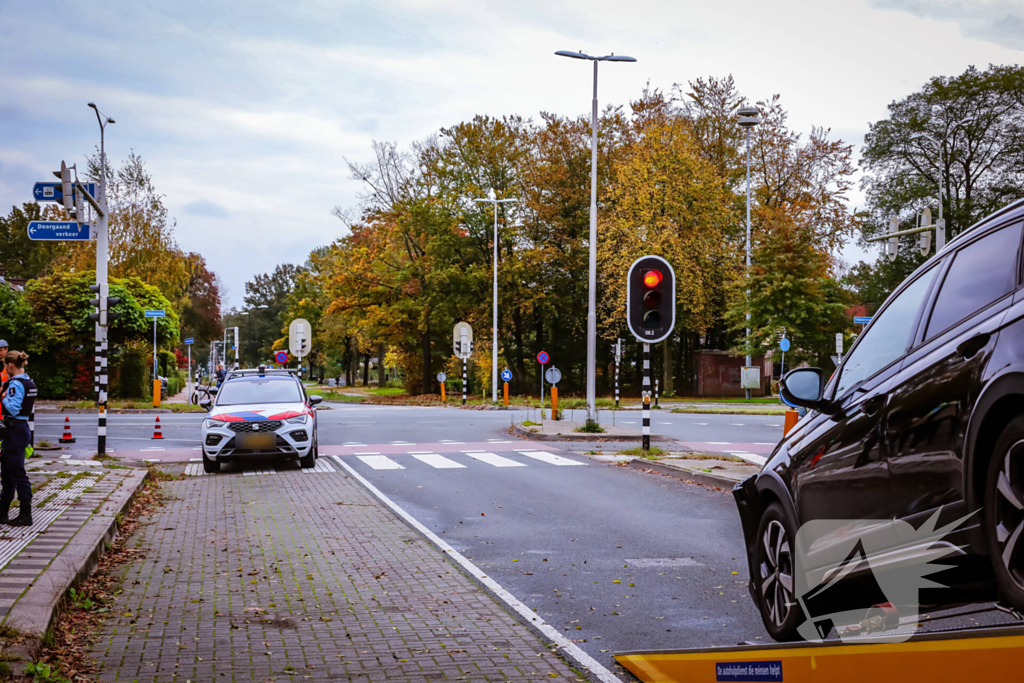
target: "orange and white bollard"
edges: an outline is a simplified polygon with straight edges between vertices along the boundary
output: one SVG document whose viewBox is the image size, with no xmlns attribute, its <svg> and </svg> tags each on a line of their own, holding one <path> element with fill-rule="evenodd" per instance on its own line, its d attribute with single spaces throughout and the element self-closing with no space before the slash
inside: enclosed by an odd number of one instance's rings
<svg viewBox="0 0 1024 683">
<path fill-rule="evenodd" d="M 785 414 L 784 427 L 784 437 L 796 425 L 799 419 L 799 413 L 795 410 L 787 410 Z"/>
<path fill-rule="evenodd" d="M 65 416 L 64 432 L 58 442 L 64 444 L 73 443 L 76 441 L 71 432 L 69 417 Z"/>
<path fill-rule="evenodd" d="M 155 431 L 152 439 L 162 439 L 164 438 L 162 434 L 159 415 L 156 416 Z"/>
</svg>

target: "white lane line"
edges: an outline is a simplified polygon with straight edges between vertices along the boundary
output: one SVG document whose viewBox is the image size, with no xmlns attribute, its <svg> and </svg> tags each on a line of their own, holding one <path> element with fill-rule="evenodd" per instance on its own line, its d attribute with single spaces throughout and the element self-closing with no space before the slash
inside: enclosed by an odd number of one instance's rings
<svg viewBox="0 0 1024 683">
<path fill-rule="evenodd" d="M 475 452 L 463 452 L 467 455 L 472 458 L 496 467 L 524 467 L 528 465 L 521 463 L 498 455 L 493 453 L 473 451 Z"/>
<path fill-rule="evenodd" d="M 438 443 L 449 445 L 464 445 L 465 442 L 448 440 L 442 440 Z"/>
<path fill-rule="evenodd" d="M 362 443 L 358 443 L 351 442 L 349 443 L 345 443 L 341 445 L 344 447 L 365 447 L 369 444 Z"/>
<path fill-rule="evenodd" d="M 583 667 L 590 670 L 601 683 L 623 683 L 620 679 L 585 652 L 577 645 L 568 639 L 498 583 L 390 499 L 359 474 L 338 456 L 332 456 L 351 476 L 362 484 L 374 496 L 423 535 L 463 568 L 551 641 L 564 653 Z"/>
<path fill-rule="evenodd" d="M 378 455 L 362 455 L 356 457 L 374 470 L 385 470 L 406 469 L 401 465 L 386 456 Z"/>
<path fill-rule="evenodd" d="M 657 424 L 666 425 L 670 425 L 673 423 L 669 422 L 657 422 Z"/>
<path fill-rule="evenodd" d="M 730 426 L 744 426 L 744 423 L 730 423 Z"/>
<path fill-rule="evenodd" d="M 731 442 L 704 442 L 710 445 L 731 445 Z"/>
<path fill-rule="evenodd" d="M 753 446 L 754 445 L 764 445 L 773 446 L 777 445 L 776 443 L 772 442 L 754 442 Z"/>
<path fill-rule="evenodd" d="M 203 461 L 202 457 L 200 457 L 196 458 L 194 457 L 189 459 L 189 462 L 201 462 Z"/>
<path fill-rule="evenodd" d="M 416 445 L 414 442 L 400 441 L 392 441 L 394 442 L 389 442 L 393 445 L 401 445 L 405 446 Z"/>
<path fill-rule="evenodd" d="M 548 452 L 540 451 L 520 451 L 520 454 L 540 461 L 559 466 L 581 466 L 586 464 L 558 456 Z"/>
<path fill-rule="evenodd" d="M 487 439 L 488 444 L 489 443 L 502 444 L 506 444 L 513 443 L 512 441 L 504 440 L 491 439 Z"/>
<path fill-rule="evenodd" d="M 465 465 L 456 462 L 438 454 L 430 453 L 410 453 L 414 458 L 434 468 L 440 469 L 465 468 Z"/>
<path fill-rule="evenodd" d="M 354 454 L 358 456 L 361 455 L 378 455 L 381 453 L 377 452 L 357 452 Z"/>
<path fill-rule="evenodd" d="M 692 423 L 692 424 L 700 426 L 706 426 L 709 424 L 707 423 L 699 423 L 696 422 Z"/>
</svg>

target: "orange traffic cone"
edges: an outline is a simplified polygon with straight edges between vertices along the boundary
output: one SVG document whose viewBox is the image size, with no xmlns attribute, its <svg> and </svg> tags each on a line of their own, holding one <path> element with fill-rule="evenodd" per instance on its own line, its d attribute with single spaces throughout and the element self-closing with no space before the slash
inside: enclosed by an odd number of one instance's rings
<svg viewBox="0 0 1024 683">
<path fill-rule="evenodd" d="M 162 434 L 159 415 L 157 415 L 156 418 L 155 431 L 152 439 L 162 439 L 164 438 Z"/>
<path fill-rule="evenodd" d="M 69 417 L 65 415 L 65 419 L 64 430 L 62 436 L 59 440 L 59 443 L 73 443 L 76 441 L 71 432 Z"/>
</svg>

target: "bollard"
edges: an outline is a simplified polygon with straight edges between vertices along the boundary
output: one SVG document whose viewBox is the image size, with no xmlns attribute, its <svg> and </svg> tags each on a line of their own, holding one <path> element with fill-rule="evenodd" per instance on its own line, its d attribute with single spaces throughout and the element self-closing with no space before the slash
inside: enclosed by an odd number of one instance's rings
<svg viewBox="0 0 1024 683">
<path fill-rule="evenodd" d="M 503 392 L 503 396 L 504 406 L 508 409 L 509 401 L 509 393 L 508 382 L 504 382 Z"/>
<path fill-rule="evenodd" d="M 161 405 L 161 401 L 162 385 L 160 379 L 153 379 L 153 407 L 158 409 Z"/>
<path fill-rule="evenodd" d="M 442 402 L 446 402 L 445 384 L 442 382 L 440 385 L 441 394 Z"/>
<path fill-rule="evenodd" d="M 550 392 L 551 396 L 551 400 L 552 404 L 551 413 L 552 420 L 558 420 L 558 395 L 557 386 L 552 385 Z"/>
<path fill-rule="evenodd" d="M 799 415 L 797 410 L 786 410 L 784 424 L 784 436 L 786 436 L 791 429 L 796 425 L 799 419 Z"/>
</svg>

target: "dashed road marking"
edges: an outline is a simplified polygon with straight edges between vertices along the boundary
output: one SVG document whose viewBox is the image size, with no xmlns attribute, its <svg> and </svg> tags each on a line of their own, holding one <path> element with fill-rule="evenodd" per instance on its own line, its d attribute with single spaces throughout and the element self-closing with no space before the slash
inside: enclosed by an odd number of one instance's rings
<svg viewBox="0 0 1024 683">
<path fill-rule="evenodd" d="M 432 453 L 409 453 L 416 459 L 434 468 L 441 469 L 465 468 L 465 465 L 459 463 L 449 459 L 441 455 Z"/>
<path fill-rule="evenodd" d="M 377 470 L 386 470 L 405 469 L 403 466 L 387 457 L 382 455 L 358 455 L 358 459 L 371 468 Z"/>
</svg>

